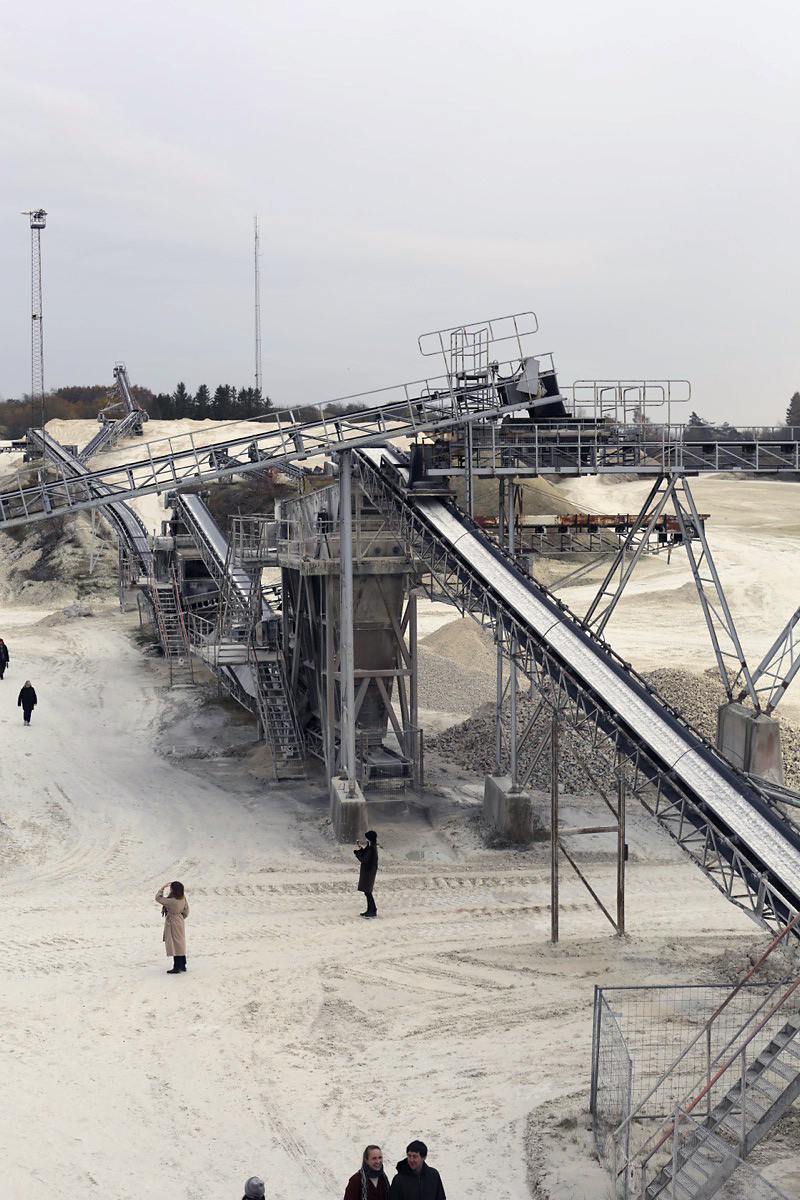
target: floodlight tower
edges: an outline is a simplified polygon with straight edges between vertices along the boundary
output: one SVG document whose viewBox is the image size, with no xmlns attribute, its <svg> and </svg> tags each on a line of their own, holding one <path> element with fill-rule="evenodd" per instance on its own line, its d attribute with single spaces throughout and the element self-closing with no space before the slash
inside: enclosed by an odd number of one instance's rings
<svg viewBox="0 0 800 1200">
<path fill-rule="evenodd" d="M 255 280 L 255 384 L 257 392 L 261 397 L 262 379 L 261 328 L 260 299 L 260 276 L 259 261 L 260 251 L 258 217 L 254 216 L 254 258 Z"/>
<path fill-rule="evenodd" d="M 26 211 L 22 215 L 29 215 L 31 234 L 31 297 L 32 319 L 32 348 L 31 352 L 32 374 L 31 398 L 34 411 L 37 397 L 40 401 L 41 427 L 44 430 L 44 394 L 42 289 L 41 272 L 41 231 L 45 228 L 47 212 L 43 209 Z"/>
</svg>

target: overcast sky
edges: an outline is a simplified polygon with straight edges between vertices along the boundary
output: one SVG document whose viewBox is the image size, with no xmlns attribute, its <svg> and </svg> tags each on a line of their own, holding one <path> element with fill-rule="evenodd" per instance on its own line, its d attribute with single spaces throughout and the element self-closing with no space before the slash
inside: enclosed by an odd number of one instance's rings
<svg viewBox="0 0 800 1200">
<path fill-rule="evenodd" d="M 0 105 L 2 172 L 0 219 L 0 396 L 30 392 L 30 231 L 21 210 L 44 207 L 49 214 L 42 238 L 45 386 L 113 382 L 113 363 L 125 361 L 133 382 L 158 391 L 255 382 L 253 216 L 260 218 L 264 390 L 278 403 L 316 402 L 425 376 L 438 369 L 416 349 L 418 333 L 519 311 L 535 310 L 541 328 L 530 350 L 553 351 L 562 387 L 586 378 L 689 378 L 694 392 L 684 411 L 734 423 L 777 423 L 800 384 L 798 352 L 800 13 L 796 0 L 681 0 L 655 5 L 644 0 L 439 0 L 427 5 L 370 0 L 192 3 L 146 0 L 124 7 L 88 0 L 5 7 Z"/>
</svg>

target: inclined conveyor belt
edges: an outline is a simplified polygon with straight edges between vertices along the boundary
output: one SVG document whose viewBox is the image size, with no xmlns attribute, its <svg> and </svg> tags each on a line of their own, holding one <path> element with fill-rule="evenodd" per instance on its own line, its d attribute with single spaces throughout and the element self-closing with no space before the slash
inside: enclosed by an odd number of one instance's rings
<svg viewBox="0 0 800 1200">
<path fill-rule="evenodd" d="M 406 500 L 433 535 L 481 581 L 497 612 L 507 611 L 566 665 L 592 699 L 627 732 L 631 740 L 643 746 L 665 773 L 673 773 L 693 801 L 716 817 L 749 851 L 755 866 L 760 866 L 771 875 L 790 904 L 800 911 L 800 839 L 790 827 L 781 822 L 750 783 L 723 760 L 694 731 L 676 718 L 636 677 L 547 593 L 486 538 L 480 529 L 448 501 L 415 497 L 407 492 Z M 379 472 L 382 459 L 391 459 L 401 472 L 405 462 L 388 447 L 357 451 Z"/>
<path fill-rule="evenodd" d="M 110 498 L 103 508 L 108 519 L 112 521 L 126 547 L 140 562 L 145 575 L 150 576 L 152 572 L 153 557 L 144 523 L 128 504 Z M 80 459 L 70 453 L 55 439 L 45 431 L 31 429 L 28 436 L 38 444 L 43 454 L 59 463 L 75 476 L 88 476 L 92 473 Z M 92 494 L 98 497 L 111 494 L 103 484 L 93 480 L 88 483 Z"/>
<path fill-rule="evenodd" d="M 228 560 L 228 543 L 205 504 L 198 495 L 191 493 L 176 493 L 173 503 L 182 510 L 185 522 L 196 539 L 201 541 L 210 555 L 220 577 L 225 576 L 227 567 L 227 579 L 236 592 L 239 603 L 246 610 L 249 604 L 251 588 L 251 580 L 247 572 L 240 567 L 229 565 Z"/>
</svg>

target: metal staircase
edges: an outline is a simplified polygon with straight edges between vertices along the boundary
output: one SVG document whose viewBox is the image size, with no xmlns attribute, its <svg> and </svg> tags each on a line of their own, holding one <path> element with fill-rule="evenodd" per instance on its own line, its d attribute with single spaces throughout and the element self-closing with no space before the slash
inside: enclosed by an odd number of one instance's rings
<svg viewBox="0 0 800 1200">
<path fill-rule="evenodd" d="M 744 987 L 800 920 L 795 917 L 707 1020 L 676 1059 L 615 1132 L 618 1146 L 626 1143 L 636 1111 L 644 1112 L 647 1101 L 657 1093 L 669 1094 L 672 1078 L 680 1078 L 681 1064 L 687 1062 L 695 1047 L 705 1046 L 708 1058 L 701 1079 L 682 1100 L 668 1106 L 674 1113 L 651 1134 L 617 1174 L 639 1180 L 635 1193 L 645 1200 L 711 1200 L 800 1095 L 800 974 L 788 982 L 775 984 L 748 1013 L 744 1021 L 713 1056 L 711 1050 L 725 1013 L 737 997 L 740 1002 L 747 994 Z"/>
<path fill-rule="evenodd" d="M 152 579 L 149 591 L 152 600 L 160 641 L 169 665 L 171 687 L 189 686 L 194 683 L 192 663 L 189 651 L 188 638 L 178 597 L 177 582 L 173 573 L 169 582 L 163 583 Z"/>
<path fill-rule="evenodd" d="M 670 1161 L 664 1164 L 642 1193 L 647 1199 L 706 1200 L 713 1197 L 755 1147 L 792 1105 L 800 1092 L 800 1010 L 795 1010 L 748 1067 L 744 1048 L 730 1059 L 724 1070 L 740 1076 L 702 1123 L 690 1126 L 689 1136 L 670 1150 Z M 680 1139 L 680 1114 L 670 1133 Z"/>
<path fill-rule="evenodd" d="M 265 643 L 259 644 L 253 628 L 248 644 L 248 660 L 254 683 L 259 718 L 270 748 L 275 776 L 279 779 L 305 777 L 304 747 L 291 697 L 280 638 L 280 628 L 278 620 L 268 620 L 260 626 L 266 632 Z"/>
</svg>

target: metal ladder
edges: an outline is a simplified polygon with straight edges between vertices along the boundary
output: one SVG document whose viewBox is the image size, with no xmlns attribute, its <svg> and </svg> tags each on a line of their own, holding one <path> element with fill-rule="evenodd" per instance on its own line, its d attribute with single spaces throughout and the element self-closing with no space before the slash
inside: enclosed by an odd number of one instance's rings
<svg viewBox="0 0 800 1200">
<path fill-rule="evenodd" d="M 171 580 L 165 584 L 152 579 L 150 589 L 160 641 L 169 665 L 170 675 L 170 687 L 189 686 L 194 683 L 193 669 L 186 630 L 178 599 L 177 584 L 173 573 Z"/>
</svg>

